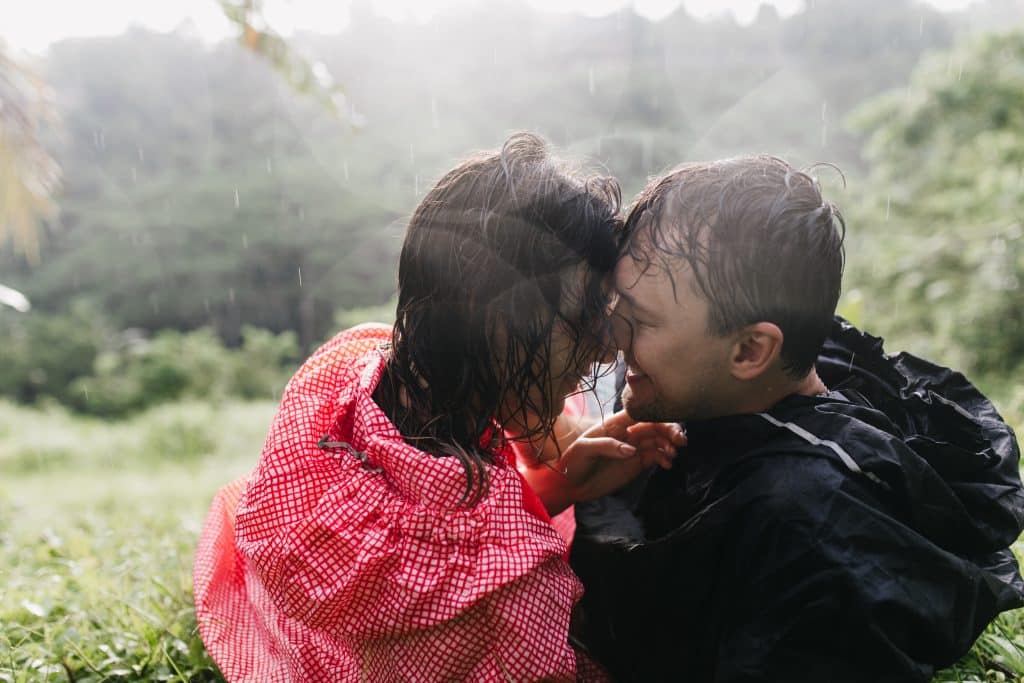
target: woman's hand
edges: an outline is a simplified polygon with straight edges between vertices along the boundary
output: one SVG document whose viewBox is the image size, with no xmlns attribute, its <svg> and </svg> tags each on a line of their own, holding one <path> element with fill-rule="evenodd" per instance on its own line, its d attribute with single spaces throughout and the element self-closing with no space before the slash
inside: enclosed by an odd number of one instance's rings
<svg viewBox="0 0 1024 683">
<path fill-rule="evenodd" d="M 685 433 L 677 423 L 638 423 L 631 419 L 625 411 L 620 411 L 587 430 L 569 446 L 554 466 L 564 475 L 573 489 L 573 503 L 601 497 L 620 488 L 654 464 L 669 470 L 676 456 L 676 449 L 686 444 Z"/>
<path fill-rule="evenodd" d="M 521 473 L 544 503 L 549 513 L 555 515 L 574 503 L 594 499 L 615 491 L 655 464 L 667 469 L 672 465 L 678 447 L 685 445 L 686 437 L 679 425 L 670 423 L 637 423 L 622 411 L 586 428 L 573 418 L 560 419 L 547 442 L 532 455 L 521 452 L 519 459 Z"/>
</svg>

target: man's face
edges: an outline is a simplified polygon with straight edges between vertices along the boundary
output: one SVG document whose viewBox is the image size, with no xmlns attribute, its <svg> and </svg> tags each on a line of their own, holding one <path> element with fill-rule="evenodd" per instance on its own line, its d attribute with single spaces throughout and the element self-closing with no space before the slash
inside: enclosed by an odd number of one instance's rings
<svg viewBox="0 0 1024 683">
<path fill-rule="evenodd" d="M 615 311 L 615 341 L 624 353 L 628 367 L 623 398 L 624 407 L 633 419 L 647 421 L 684 421 L 714 417 L 728 413 L 728 387 L 731 383 L 730 369 L 731 339 L 712 336 L 708 331 L 708 302 L 698 292 L 690 267 L 680 259 L 639 261 L 627 254 L 618 263 L 615 273 L 615 288 L 619 298 Z M 675 292 L 667 269 L 671 269 L 675 283 Z"/>
</svg>

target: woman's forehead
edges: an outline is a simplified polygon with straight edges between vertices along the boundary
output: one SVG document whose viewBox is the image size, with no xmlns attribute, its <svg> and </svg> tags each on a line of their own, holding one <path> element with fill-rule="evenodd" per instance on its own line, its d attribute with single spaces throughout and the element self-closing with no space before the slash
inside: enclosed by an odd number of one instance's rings
<svg viewBox="0 0 1024 683">
<path fill-rule="evenodd" d="M 574 317 L 578 317 L 582 314 L 586 290 L 594 274 L 593 269 L 585 263 L 579 263 L 563 271 L 561 278 L 562 282 L 560 308 L 563 315 Z"/>
</svg>

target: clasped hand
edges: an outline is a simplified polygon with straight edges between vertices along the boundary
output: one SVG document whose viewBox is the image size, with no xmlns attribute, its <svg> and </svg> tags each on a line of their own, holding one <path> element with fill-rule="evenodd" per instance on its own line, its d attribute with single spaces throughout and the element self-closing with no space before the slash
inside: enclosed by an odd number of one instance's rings
<svg viewBox="0 0 1024 683">
<path fill-rule="evenodd" d="M 523 476 L 542 501 L 550 514 L 555 515 L 574 503 L 595 499 L 617 490 L 654 464 L 667 469 L 671 467 L 678 447 L 686 444 L 686 437 L 679 425 L 668 423 L 636 423 L 623 410 L 593 425 L 563 413 L 556 421 L 553 431 L 540 445 L 532 446 L 527 443 L 514 443 Z"/>
<path fill-rule="evenodd" d="M 676 456 L 677 448 L 686 444 L 686 434 L 678 424 L 670 423 L 636 422 L 624 411 L 620 411 L 587 429 L 566 448 L 562 455 L 553 466 L 563 474 L 572 486 L 574 502 L 580 502 L 600 497 L 623 486 L 654 464 L 669 470 Z"/>
</svg>

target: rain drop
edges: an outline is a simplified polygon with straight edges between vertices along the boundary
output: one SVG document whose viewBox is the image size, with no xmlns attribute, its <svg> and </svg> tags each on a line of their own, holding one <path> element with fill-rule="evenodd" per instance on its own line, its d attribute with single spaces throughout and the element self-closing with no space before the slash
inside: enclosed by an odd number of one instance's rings
<svg viewBox="0 0 1024 683">
<path fill-rule="evenodd" d="M 919 22 L 918 33 L 919 37 L 923 36 L 923 32 L 924 16 L 922 15 L 919 20 Z"/>
<path fill-rule="evenodd" d="M 272 172 L 272 164 L 271 160 L 268 156 L 266 159 L 266 172 L 269 174 L 273 173 Z"/>
<path fill-rule="evenodd" d="M 343 162 L 343 172 L 344 178 L 347 182 L 349 179 L 349 166 L 347 160 Z"/>
<path fill-rule="evenodd" d="M 417 173 L 415 176 L 414 174 L 414 196 L 418 196 L 419 194 L 419 177 Z"/>
<path fill-rule="evenodd" d="M 235 292 L 234 288 L 229 288 L 228 294 L 229 302 L 232 304 L 236 303 L 235 302 Z"/>
<path fill-rule="evenodd" d="M 821 143 L 822 147 L 825 147 L 827 143 L 827 122 L 826 118 L 827 108 L 827 103 L 823 101 L 821 111 L 821 124 L 822 128 L 821 133 Z"/>
<path fill-rule="evenodd" d="M 236 187 L 234 191 L 234 205 L 236 209 L 240 209 L 240 200 L 238 188 Z"/>
<path fill-rule="evenodd" d="M 887 196 L 886 203 L 885 220 L 888 221 L 890 216 L 891 196 Z"/>
<path fill-rule="evenodd" d="M 298 285 L 301 289 L 302 285 L 302 276 L 301 267 L 297 267 L 298 277 Z"/>
</svg>

